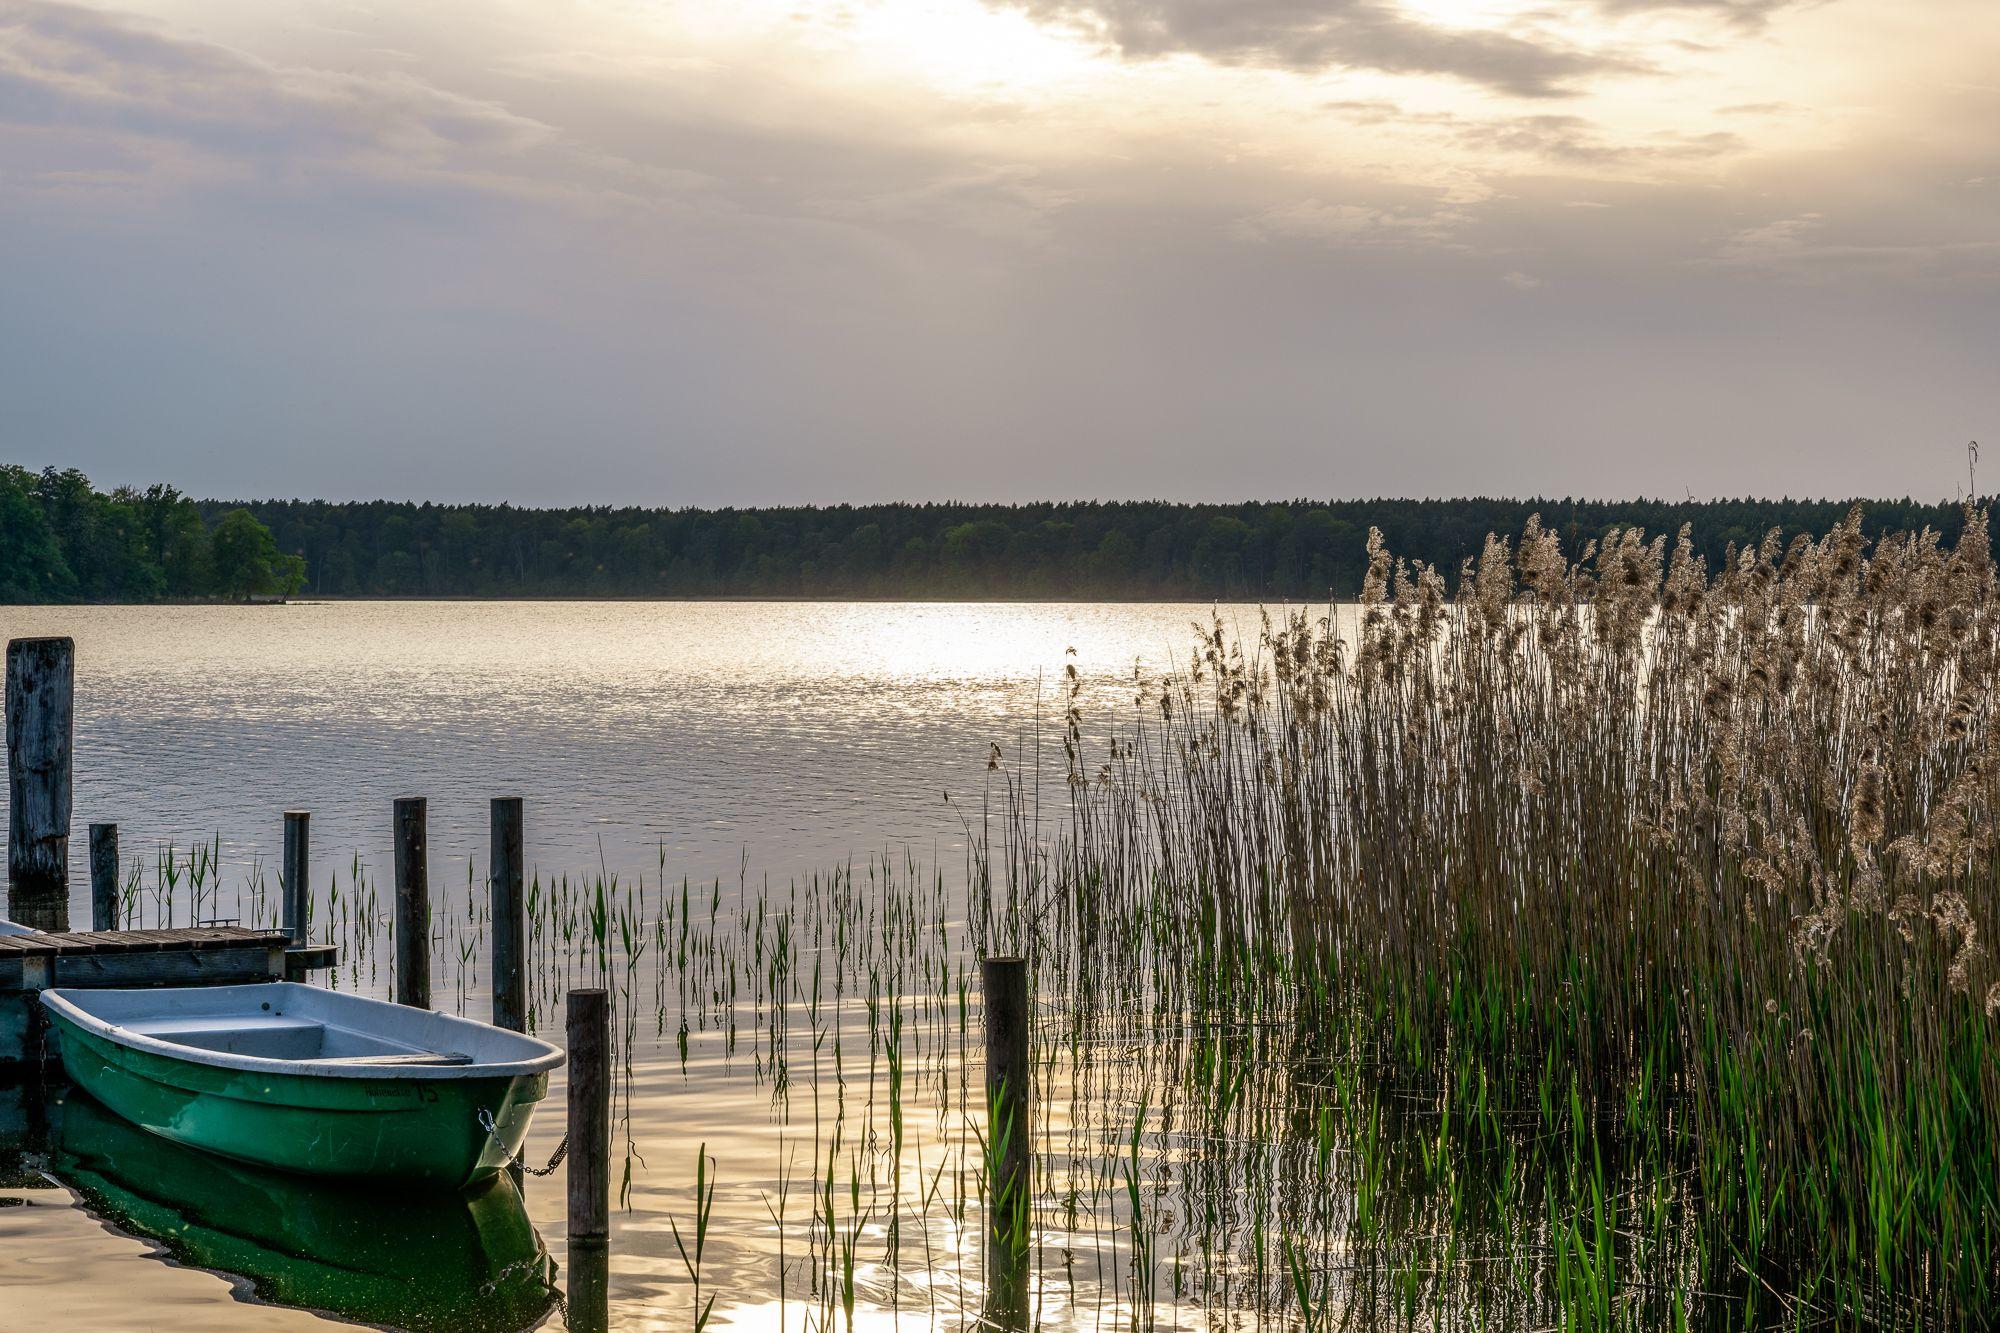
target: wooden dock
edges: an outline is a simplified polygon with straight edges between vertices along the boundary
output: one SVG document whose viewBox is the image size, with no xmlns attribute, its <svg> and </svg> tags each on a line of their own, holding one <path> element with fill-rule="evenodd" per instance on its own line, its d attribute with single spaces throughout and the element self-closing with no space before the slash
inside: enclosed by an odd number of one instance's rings
<svg viewBox="0 0 2000 1333">
<path fill-rule="evenodd" d="M 51 987 L 91 988 L 221 984 L 282 980 L 331 963 L 332 946 L 298 948 L 284 931 L 228 926 L 206 926 L 180 929 L 62 932 L 0 936 L 0 1067 L 36 1059 L 37 991 Z"/>
</svg>

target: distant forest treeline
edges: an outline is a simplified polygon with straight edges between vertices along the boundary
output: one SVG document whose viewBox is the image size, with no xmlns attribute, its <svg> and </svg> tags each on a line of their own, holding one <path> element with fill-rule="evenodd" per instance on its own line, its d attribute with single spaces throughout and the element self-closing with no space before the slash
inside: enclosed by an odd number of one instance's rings
<svg viewBox="0 0 2000 1333">
<path fill-rule="evenodd" d="M 0 600 L 145 600 L 165 596 L 297 590 L 314 596 L 633 597 L 777 596 L 826 597 L 1313 599 L 1355 596 L 1364 573 L 1366 532 L 1379 527 L 1395 554 L 1435 564 L 1452 574 L 1490 532 L 1512 535 L 1535 513 L 1574 550 L 1622 526 L 1671 535 L 1685 522 L 1713 567 L 1732 544 L 1829 530 L 1856 501 L 1302 500 L 1280 503 L 1067 502 L 1014 505 L 918 504 L 707 510 L 597 507 L 550 509 L 398 502 L 188 501 L 168 486 L 98 495 L 77 472 L 32 473 L 0 468 Z M 1863 500 L 1869 533 L 1932 527 L 1954 539 L 1963 521 L 1958 504 Z M 269 532 L 274 547 L 260 558 L 239 553 L 252 539 L 246 520 Z"/>
<path fill-rule="evenodd" d="M 246 507 L 275 533 L 280 549 L 305 557 L 309 595 L 853 597 L 1311 599 L 1357 595 L 1365 568 L 1367 530 L 1378 526 L 1395 554 L 1434 563 L 1454 576 L 1461 559 L 1477 555 L 1487 533 L 1516 534 L 1536 512 L 1576 551 L 1585 539 L 1631 524 L 1670 535 L 1686 522 L 1713 566 L 1730 544 L 1759 541 L 1769 529 L 1824 534 L 1844 516 L 1853 502 L 1735 501 L 1684 503 L 1466 499 L 1210 504 L 1069 502 L 1014 505 L 910 504 L 721 510 L 598 508 L 553 510 L 398 503 L 251 502 Z M 1963 518 L 1958 505 L 1866 501 L 1869 533 L 1934 526 L 1955 539 Z"/>
</svg>

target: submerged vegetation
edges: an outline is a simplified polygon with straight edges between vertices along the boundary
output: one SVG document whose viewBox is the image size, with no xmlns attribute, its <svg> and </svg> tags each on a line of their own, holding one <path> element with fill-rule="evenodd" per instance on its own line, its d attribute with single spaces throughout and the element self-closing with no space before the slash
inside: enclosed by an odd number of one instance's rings
<svg viewBox="0 0 2000 1333">
<path fill-rule="evenodd" d="M 1143 1328 L 1238 1321 L 1307 1329 L 1951 1328 L 1978 1324 L 2000 1299 L 2000 971 L 1987 952 L 2000 902 L 2000 602 L 1984 512 L 1967 511 L 1955 544 L 1930 531 L 1868 539 L 1854 515 L 1817 538 L 1765 538 L 1707 563 L 1692 543 L 1623 532 L 1570 553 L 1537 521 L 1447 576 L 1368 539 L 1361 604 L 1273 618 L 1247 640 L 1212 622 L 1177 670 L 1132 680 L 1133 713 L 1096 718 L 1070 672 L 1058 771 L 1040 771 L 1034 738 L 993 752 L 983 801 L 963 801 L 971 854 L 961 869 L 890 857 L 786 885 L 676 882 L 663 858 L 651 877 L 536 878 L 529 891 L 536 1010 L 553 1015 L 564 985 L 607 983 L 619 998 L 625 1203 L 654 1216 L 618 1244 L 678 1237 L 654 1267 L 687 1276 L 671 1303 L 700 1322 L 748 1307 L 833 1330 L 871 1306 L 954 1326 L 981 1310 L 1003 1322 Z M 1024 951 L 1034 972 L 1035 1172 L 1028 1216 L 996 1256 L 979 1248 L 995 1190 L 979 1049 L 978 956 Z M 383 898 L 357 859 L 315 899 L 312 936 L 344 945 L 337 986 L 388 985 Z M 133 866 L 124 910 L 146 923 L 221 913 L 217 846 Z M 471 868 L 462 896 L 433 914 L 439 993 L 478 997 L 487 909 Z M 776 1150 L 753 1150 L 727 1088 L 755 1090 Z M 254 868 L 230 910 L 269 920 L 276 900 Z"/>
</svg>

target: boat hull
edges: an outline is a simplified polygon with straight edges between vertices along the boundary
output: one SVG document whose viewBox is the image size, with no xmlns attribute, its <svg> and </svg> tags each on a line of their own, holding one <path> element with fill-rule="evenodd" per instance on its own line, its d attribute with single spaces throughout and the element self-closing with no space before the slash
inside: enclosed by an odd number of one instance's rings
<svg viewBox="0 0 2000 1333">
<path fill-rule="evenodd" d="M 52 1012 L 65 1070 L 72 1081 L 117 1115 L 168 1140 L 255 1165 L 310 1175 L 461 1186 L 493 1174 L 519 1152 L 535 1107 L 547 1095 L 547 1073 L 445 1078 L 339 1078 L 217 1067 L 119 1044 Z M 490 1115 L 495 1130 L 486 1130 L 480 1112 Z"/>
</svg>

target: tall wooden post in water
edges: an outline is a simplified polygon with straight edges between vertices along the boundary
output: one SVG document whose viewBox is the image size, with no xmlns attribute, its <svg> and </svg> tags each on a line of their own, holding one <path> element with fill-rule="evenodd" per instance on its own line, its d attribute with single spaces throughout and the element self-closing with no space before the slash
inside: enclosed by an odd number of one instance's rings
<svg viewBox="0 0 2000 1333">
<path fill-rule="evenodd" d="M 520 797 L 502 797 L 491 800 L 489 865 L 493 938 L 492 949 L 493 1024 L 522 1033 L 527 1030 L 526 981 L 526 933 L 523 876 L 523 805 Z"/>
<path fill-rule="evenodd" d="M 608 1328 L 609 1170 L 611 1090 L 611 1042 L 608 994 L 603 988 L 569 990 L 566 1009 L 568 1166 L 567 1171 L 568 1293 L 569 1326 L 577 1333 L 604 1333 Z"/>
<path fill-rule="evenodd" d="M 5 693 L 10 812 L 8 855 L 9 915 L 21 923 L 45 929 L 68 929 L 68 844 L 71 820 L 74 658 L 74 641 L 67 637 L 11 640 L 7 649 Z"/>
<path fill-rule="evenodd" d="M 281 870 L 282 926 L 294 945 L 305 945 L 309 931 L 309 879 L 310 813 L 301 809 L 283 812 L 283 857 Z"/>
<path fill-rule="evenodd" d="M 987 1055 L 985 1088 L 988 1105 L 987 1152 L 989 1212 L 985 1318 L 1001 1328 L 1025 1327 L 1032 1191 L 1030 1068 L 1029 1040 L 1032 1022 L 1026 958 L 1003 956 L 982 959 L 982 1003 Z"/>
<path fill-rule="evenodd" d="M 569 1279 L 567 1297 L 569 1324 L 574 1333 L 605 1333 L 608 1328 L 609 1172 L 611 1094 L 612 1089 L 610 1015 L 607 991 L 599 988 L 569 990 L 566 1002 L 567 1090 L 567 1222 Z"/>
<path fill-rule="evenodd" d="M 608 1243 L 610 1102 L 611 1088 L 609 1011 L 607 991 L 597 988 L 569 990 L 566 1017 L 569 1145 L 567 1181 L 568 1238 L 573 1251 L 579 1246 L 601 1246 Z"/>
<path fill-rule="evenodd" d="M 91 823 L 89 827 L 89 852 L 92 899 L 92 931 L 110 931 L 118 928 L 119 869 L 120 865 L 118 825 L 114 823 Z"/>
<path fill-rule="evenodd" d="M 395 951 L 395 996 L 397 1003 L 422 1008 L 430 1008 L 430 922 L 427 870 L 427 800 L 422 797 L 401 797 L 394 801 Z"/>
</svg>

